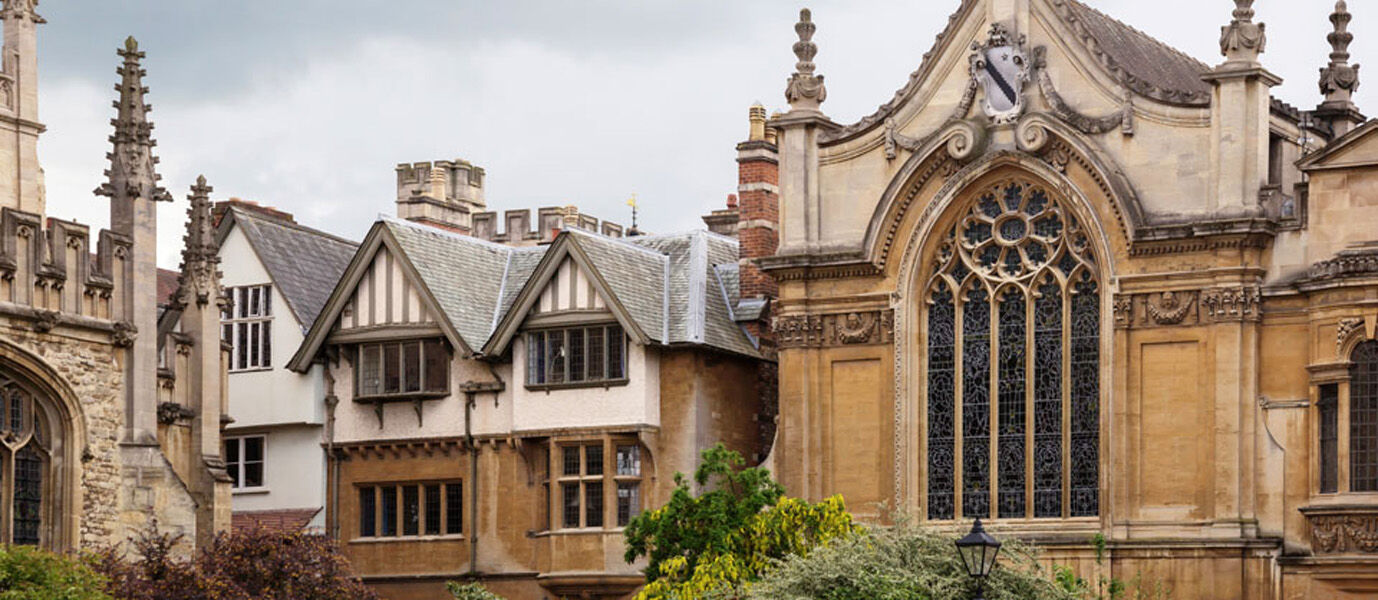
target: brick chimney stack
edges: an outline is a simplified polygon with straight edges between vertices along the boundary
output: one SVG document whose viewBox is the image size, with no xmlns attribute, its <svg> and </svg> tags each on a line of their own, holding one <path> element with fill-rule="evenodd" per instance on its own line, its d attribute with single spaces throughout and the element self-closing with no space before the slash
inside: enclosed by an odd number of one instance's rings
<svg viewBox="0 0 1378 600">
<path fill-rule="evenodd" d="M 778 293 L 777 283 L 757 266 L 755 259 L 775 255 L 778 246 L 779 202 L 779 163 L 778 148 L 767 130 L 767 115 L 765 107 L 758 103 L 749 109 L 749 139 L 737 145 L 739 179 L 737 236 L 739 240 L 739 263 L 741 294 L 742 299 L 774 299 Z"/>
</svg>

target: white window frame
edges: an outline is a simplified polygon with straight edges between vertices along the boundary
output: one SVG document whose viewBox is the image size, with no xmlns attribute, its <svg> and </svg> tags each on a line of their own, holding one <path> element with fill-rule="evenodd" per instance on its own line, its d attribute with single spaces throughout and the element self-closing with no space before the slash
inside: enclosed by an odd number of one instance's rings
<svg viewBox="0 0 1378 600">
<path fill-rule="evenodd" d="M 231 373 L 267 370 L 272 369 L 273 287 L 270 283 L 230 287 L 226 291 L 231 301 L 222 314 L 222 339 L 231 345 L 228 369 Z M 252 300 L 255 290 L 260 295 L 256 305 Z"/>
<path fill-rule="evenodd" d="M 234 492 L 267 490 L 267 463 L 268 447 L 266 434 L 253 434 L 255 435 L 227 436 L 224 439 L 225 446 L 224 451 L 227 471 L 232 464 L 237 467 L 237 476 L 231 484 L 231 488 Z M 261 466 L 260 485 L 251 486 L 245 485 L 244 468 L 247 463 L 244 458 L 245 454 L 245 440 L 259 439 L 261 446 L 261 458 L 257 461 L 251 461 Z M 232 441 L 237 443 L 237 455 L 233 462 L 229 454 L 229 444 Z"/>
</svg>

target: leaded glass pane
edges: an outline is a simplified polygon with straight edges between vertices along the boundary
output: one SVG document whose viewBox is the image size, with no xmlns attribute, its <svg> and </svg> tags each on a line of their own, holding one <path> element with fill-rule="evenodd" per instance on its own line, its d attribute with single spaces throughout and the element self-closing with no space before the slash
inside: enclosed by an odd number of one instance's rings
<svg viewBox="0 0 1378 600">
<path fill-rule="evenodd" d="M 1378 341 L 1364 341 L 1357 346 L 1351 356 L 1350 403 L 1350 488 L 1352 492 L 1369 492 L 1378 491 Z"/>
<path fill-rule="evenodd" d="M 1039 288 L 1041 296 L 1035 301 L 1034 326 L 1034 514 L 1035 518 L 1053 518 L 1062 516 L 1062 398 L 1063 388 L 1062 365 L 1063 355 L 1062 332 L 1062 301 L 1061 290 L 1054 280 Z"/>
<path fill-rule="evenodd" d="M 954 307 L 952 293 L 944 286 L 934 294 L 928 316 L 927 443 L 928 519 L 954 519 L 954 484 L 955 480 L 953 399 L 955 394 L 954 378 L 955 336 Z"/>
<path fill-rule="evenodd" d="M 1095 516 L 1098 512 L 1099 442 L 1098 438 L 1099 406 L 1099 341 L 1100 319 L 1099 296 L 1096 283 L 1083 273 L 1082 279 L 1075 285 L 1076 292 L 1071 299 L 1071 431 L 1070 435 L 1071 469 L 1070 496 L 1071 516 Z"/>
<path fill-rule="evenodd" d="M 1025 354 L 1027 327 L 1026 309 L 1023 294 L 1016 290 L 1009 290 L 1000 302 L 999 323 L 998 406 L 998 489 L 999 517 L 1004 518 L 1017 518 L 1026 516 L 1025 472 L 1026 456 L 1025 432 L 1026 398 L 1025 386 L 1026 372 Z"/>
<path fill-rule="evenodd" d="M 1320 493 L 1334 493 L 1338 491 L 1338 384 L 1327 384 L 1320 386 L 1318 407 L 1320 422 L 1319 430 L 1320 470 Z"/>
<path fill-rule="evenodd" d="M 989 419 L 990 387 L 990 331 L 991 313 L 988 294 L 983 288 L 978 287 L 968 292 L 964 307 L 963 330 L 963 410 L 963 444 L 962 448 L 963 478 L 963 517 L 989 517 L 989 464 L 990 424 Z"/>
<path fill-rule="evenodd" d="M 26 446 L 17 453 L 14 460 L 15 474 L 13 532 L 13 543 L 21 545 L 39 545 L 40 538 L 44 458 L 31 444 Z"/>
</svg>

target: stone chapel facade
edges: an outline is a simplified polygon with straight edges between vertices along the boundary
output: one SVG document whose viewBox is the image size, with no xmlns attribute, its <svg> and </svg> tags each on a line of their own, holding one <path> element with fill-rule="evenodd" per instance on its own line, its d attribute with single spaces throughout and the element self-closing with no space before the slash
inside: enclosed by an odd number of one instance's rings
<svg viewBox="0 0 1378 600">
<path fill-rule="evenodd" d="M 194 187 L 181 273 L 161 272 L 156 268 L 156 204 L 172 197 L 159 186 L 140 63 L 144 55 L 131 37 L 123 49 L 107 182 L 95 191 L 111 202 L 111 229 L 93 234 L 86 225 L 46 216 L 42 169 L 37 162 L 37 140 L 45 127 L 38 121 L 37 26 L 45 22 L 35 11 L 36 0 L 6 0 L 0 10 L 4 23 L 3 66 L 0 78 L 0 198 L 0 542 L 67 551 L 123 542 L 156 519 L 162 531 L 185 535 L 188 545 L 203 541 L 229 522 L 229 489 L 219 448 L 224 401 L 218 303 L 222 302 L 210 218 L 209 189 L 202 180 Z"/>
<path fill-rule="evenodd" d="M 963 532 L 979 516 L 995 534 L 1030 539 L 1079 572 L 1163 582 L 1180 598 L 1372 598 L 1378 591 L 1378 217 L 1378 138 L 1352 101 L 1359 68 L 1348 63 L 1348 6 L 1334 4 L 1331 58 L 1320 73 L 1321 104 L 1301 111 L 1269 96 L 1279 81 L 1261 61 L 1266 33 L 1247 0 L 1236 0 L 1219 42 L 1225 60 L 1208 66 L 1076 0 L 963 0 L 909 82 L 874 114 L 848 126 L 832 122 L 821 109 L 827 92 L 815 66 L 814 25 L 807 10 L 796 25 L 798 65 L 785 91 L 790 107 L 738 153 L 779 169 L 752 190 L 780 215 L 768 238 L 779 250 L 758 264 L 779 283 L 774 325 L 778 345 L 780 424 L 771 462 L 790 494 L 816 500 L 840 492 L 857 514 L 884 519 L 881 506 L 899 507 L 924 524 Z M 1090 541 L 1098 533 L 1108 538 L 1108 561 L 1098 568 Z M 1298 10 L 1323 20 L 1324 13 L 1308 2 Z"/>
</svg>

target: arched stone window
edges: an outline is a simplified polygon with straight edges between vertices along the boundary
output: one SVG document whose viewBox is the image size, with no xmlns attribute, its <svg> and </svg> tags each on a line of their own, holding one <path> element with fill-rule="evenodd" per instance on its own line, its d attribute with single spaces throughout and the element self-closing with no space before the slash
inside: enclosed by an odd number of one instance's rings
<svg viewBox="0 0 1378 600">
<path fill-rule="evenodd" d="M 1351 353 L 1350 381 L 1349 440 L 1350 492 L 1378 492 L 1378 341 L 1368 340 L 1358 344 Z"/>
<path fill-rule="evenodd" d="M 926 431 L 927 517 L 932 520 L 963 518 L 1054 518 L 1096 516 L 1099 510 L 1099 422 L 1101 305 L 1097 266 L 1088 235 L 1062 201 L 1041 185 L 1011 178 L 979 190 L 947 235 L 935 259 L 926 294 Z"/>
<path fill-rule="evenodd" d="M 5 374 L 0 372 L 0 542 L 22 545 L 51 545 L 53 528 L 56 520 L 53 513 L 55 504 L 53 486 L 59 479 L 55 477 L 54 444 L 49 409 L 31 389 Z"/>
</svg>

